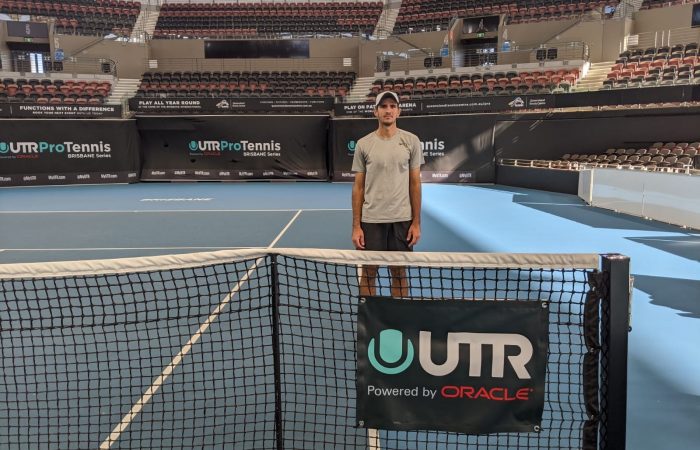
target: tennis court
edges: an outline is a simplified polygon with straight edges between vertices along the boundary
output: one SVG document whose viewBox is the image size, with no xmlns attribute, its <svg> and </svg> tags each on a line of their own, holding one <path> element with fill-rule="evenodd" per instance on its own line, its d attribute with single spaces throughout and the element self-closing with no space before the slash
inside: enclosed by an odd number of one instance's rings
<svg viewBox="0 0 700 450">
<path fill-rule="evenodd" d="M 629 350 L 628 425 L 627 449 L 696 448 L 700 439 L 696 423 L 700 413 L 700 391 L 696 384 L 700 366 L 700 294 L 700 233 L 589 207 L 576 197 L 500 186 L 464 186 L 424 185 L 423 238 L 416 250 L 430 252 L 587 253 L 620 253 L 630 256 L 635 284 Z M 315 248 L 350 249 L 350 184 L 290 183 L 200 184 L 45 187 L 2 190 L 0 197 L 0 262 L 7 263 L 114 258 L 250 248 Z M 189 438 L 165 429 L 162 442 L 163 449 L 177 445 L 172 439 Z M 150 411 L 151 417 L 166 413 L 187 420 L 206 420 L 184 416 L 174 405 L 164 412 Z M 206 343 L 216 351 L 235 352 L 222 341 Z M 180 348 L 165 335 L 161 335 L 163 347 Z M 251 398 L 250 413 L 264 415 L 272 412 L 257 409 Z M 109 364 L 109 360 L 94 353 L 94 364 Z M 254 342 L 268 337 L 254 334 L 241 336 Z M 201 316 L 211 306 L 204 304 L 192 316 Z M 239 432 L 273 433 L 269 430 L 243 429 Z M 249 376 L 266 378 L 270 374 L 245 372 Z M 178 325 L 188 329 L 195 325 L 187 321 Z M 193 371 L 192 380 L 205 382 Z M 257 319 L 248 317 L 252 331 Z M 159 374 L 143 373 L 144 378 L 153 378 Z M 124 352 L 137 352 L 139 348 L 124 348 Z M 226 384 L 225 374 L 215 381 Z M 175 399 L 175 404 L 193 399 Z M 118 416 L 115 410 L 103 413 Z M 323 441 L 313 447 L 324 448 Z"/>
</svg>

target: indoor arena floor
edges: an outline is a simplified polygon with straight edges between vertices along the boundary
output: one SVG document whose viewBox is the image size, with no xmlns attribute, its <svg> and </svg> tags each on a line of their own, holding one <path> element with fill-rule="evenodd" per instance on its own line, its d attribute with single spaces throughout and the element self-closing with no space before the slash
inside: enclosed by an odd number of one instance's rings
<svg viewBox="0 0 700 450">
<path fill-rule="evenodd" d="M 700 345 L 700 232 L 591 207 L 575 196 L 492 185 L 423 185 L 423 237 L 415 251 L 448 252 L 620 253 L 630 257 L 634 284 L 631 332 L 629 336 L 627 449 L 632 450 L 679 450 L 700 448 Z M 0 263 L 8 263 L 115 258 L 258 247 L 351 248 L 351 184 L 340 183 L 190 183 L 12 188 L 0 190 Z"/>
</svg>

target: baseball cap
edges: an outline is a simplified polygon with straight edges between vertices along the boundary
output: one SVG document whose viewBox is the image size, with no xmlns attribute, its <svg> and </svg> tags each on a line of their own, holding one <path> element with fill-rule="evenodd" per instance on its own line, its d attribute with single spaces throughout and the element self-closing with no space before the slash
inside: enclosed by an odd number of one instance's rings
<svg viewBox="0 0 700 450">
<path fill-rule="evenodd" d="M 382 100 L 388 96 L 392 97 L 396 102 L 398 104 L 400 104 L 399 96 L 394 92 L 392 91 L 383 91 L 378 94 L 375 101 L 375 108 L 378 107 Z"/>
</svg>

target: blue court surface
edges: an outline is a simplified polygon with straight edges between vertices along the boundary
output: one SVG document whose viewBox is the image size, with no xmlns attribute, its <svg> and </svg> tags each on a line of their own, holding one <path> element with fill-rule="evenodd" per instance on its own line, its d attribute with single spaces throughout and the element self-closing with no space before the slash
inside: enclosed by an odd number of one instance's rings
<svg viewBox="0 0 700 450">
<path fill-rule="evenodd" d="M 423 185 L 423 238 L 415 250 L 439 252 L 611 253 L 619 253 L 630 256 L 634 285 L 628 371 L 628 450 L 700 449 L 700 260 L 700 232 L 590 207 L 575 196 L 499 186 Z M 17 188 L 0 190 L 0 263 L 101 259 L 254 247 L 351 248 L 351 185 L 323 183 L 186 183 L 178 184 L 153 184 Z"/>
</svg>

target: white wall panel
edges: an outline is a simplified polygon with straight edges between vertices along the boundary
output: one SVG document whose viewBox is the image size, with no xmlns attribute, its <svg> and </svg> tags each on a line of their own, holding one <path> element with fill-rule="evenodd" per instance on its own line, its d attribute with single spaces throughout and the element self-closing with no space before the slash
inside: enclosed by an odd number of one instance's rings
<svg viewBox="0 0 700 450">
<path fill-rule="evenodd" d="M 585 181 L 579 183 L 579 197 L 594 206 L 674 224 L 700 229 L 700 177 L 680 174 L 631 170 L 605 169 L 591 169 L 589 174 L 580 177 Z M 587 186 L 585 179 L 591 180 Z"/>
</svg>

